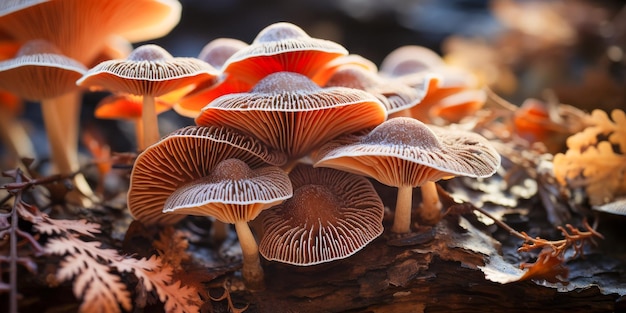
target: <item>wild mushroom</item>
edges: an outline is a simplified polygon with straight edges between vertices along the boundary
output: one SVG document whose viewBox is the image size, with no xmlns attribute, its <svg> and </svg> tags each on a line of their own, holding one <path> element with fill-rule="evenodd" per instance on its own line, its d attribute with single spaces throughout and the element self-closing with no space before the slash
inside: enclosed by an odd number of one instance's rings
<svg viewBox="0 0 626 313">
<path fill-rule="evenodd" d="M 287 154 L 291 160 L 284 168 L 288 170 L 294 166 L 300 158 L 306 155 L 328 140 L 345 133 L 349 133 L 378 125 L 386 119 L 386 112 L 382 103 L 370 94 L 360 90 L 340 87 L 321 88 L 304 75 L 288 72 L 278 72 L 265 77 L 248 93 L 238 93 L 225 95 L 216 99 L 205 107 L 196 119 L 197 125 L 224 125 L 247 133 L 271 147 Z"/>
<path fill-rule="evenodd" d="M 316 167 L 329 167 L 374 178 L 384 184 L 398 188 L 397 201 L 392 231 L 396 233 L 409 233 L 411 229 L 412 191 L 414 187 L 421 186 L 422 206 L 420 212 L 422 219 L 429 223 L 438 221 L 440 214 L 440 203 L 435 184 L 438 180 L 455 176 L 482 177 L 491 176 L 500 164 L 500 156 L 487 140 L 478 134 L 426 125 L 415 119 L 402 117 L 387 120 L 363 136 L 349 135 L 330 142 L 320 148 L 314 158 Z"/>
<path fill-rule="evenodd" d="M 340 68 L 346 65 L 357 66 L 368 72 L 377 73 L 378 69 L 376 65 L 371 61 L 359 55 L 355 54 L 349 54 L 347 55 L 336 58 L 322 66 L 311 79 L 319 85 L 324 86 L 333 74 Z"/>
<path fill-rule="evenodd" d="M 288 176 L 283 170 L 274 166 L 261 167 L 253 170 L 243 161 L 236 159 L 227 159 L 217 164 L 211 172 L 206 176 L 181 186 L 169 196 L 163 207 L 163 212 L 167 213 L 206 216 L 212 216 L 225 223 L 234 224 L 241 245 L 243 262 L 242 275 L 247 287 L 254 290 L 263 289 L 263 270 L 261 266 L 257 242 L 247 222 L 254 219 L 264 210 L 280 203 L 292 196 L 292 186 Z"/>
<path fill-rule="evenodd" d="M 364 177 L 328 168 L 315 169 L 308 165 L 300 164 L 289 175 L 294 190 L 291 198 L 269 210 L 262 212 L 260 218 L 263 225 L 263 236 L 259 245 L 260 252 L 266 259 L 299 266 L 309 266 L 346 258 L 359 251 L 383 232 L 383 222 L 384 208 L 382 202 L 371 183 Z"/>
<path fill-rule="evenodd" d="M 328 79 L 324 86 L 327 87 L 345 87 L 363 90 L 377 97 L 385 105 L 388 114 L 392 114 L 396 112 L 410 108 L 419 104 L 426 95 L 428 91 L 432 77 L 425 75 L 421 84 L 410 87 L 404 83 L 381 77 L 377 73 L 366 69 L 359 65 L 353 64 L 348 64 L 338 67 Z"/>
<path fill-rule="evenodd" d="M 17 117 L 22 108 L 21 100 L 16 96 L 6 91 L 0 90 L 0 138 L 10 152 L 15 161 L 13 164 L 20 166 L 24 171 L 27 167 L 22 164 L 21 159 L 26 158 L 35 158 L 35 151 L 32 143 L 27 133 L 22 124 L 18 121 Z"/>
<path fill-rule="evenodd" d="M 284 154 L 268 148 L 258 140 L 231 129 L 221 126 L 205 127 L 189 126 L 173 132 L 145 150 L 137 158 L 131 174 L 128 196 L 128 207 L 132 216 L 136 219 L 146 224 L 174 224 L 185 216 L 179 215 L 162 214 L 163 206 L 169 196 L 182 185 L 209 175 L 218 162 L 231 158 L 236 158 L 247 163 L 253 169 L 267 165 L 281 166 L 287 160 Z"/>
<path fill-rule="evenodd" d="M 174 109 L 180 115 L 193 118 L 197 117 L 203 107 L 216 98 L 220 96 L 228 93 L 249 91 L 249 85 L 238 80 L 231 75 L 221 75 L 220 81 L 207 83 L 198 85 L 175 104 Z M 198 59 L 205 61 L 216 69 L 221 71 L 222 67 L 229 57 L 238 51 L 248 46 L 245 42 L 231 38 L 217 38 L 206 44 L 198 55 Z"/>
<path fill-rule="evenodd" d="M 258 33 L 251 45 L 238 51 L 229 58 L 223 66 L 223 72 L 245 82 L 251 87 L 263 78 L 272 73 L 284 71 L 298 73 L 312 78 L 319 69 L 333 59 L 347 55 L 348 51 L 341 45 L 332 41 L 310 37 L 304 30 L 293 24 L 285 22 L 280 22 L 269 25 Z"/>
<path fill-rule="evenodd" d="M 65 104 L 74 102 L 77 95 L 74 91 L 78 89 L 74 82 L 86 72 L 86 68 L 78 62 L 61 54 L 55 46 L 43 40 L 34 40 L 26 43 L 22 46 L 15 58 L 0 62 L 0 88 L 10 91 L 24 99 L 40 102 L 44 122 L 50 145 L 52 158 L 57 169 L 60 173 L 66 175 L 75 174 L 79 169 L 79 164 L 76 153 L 77 143 L 66 138 L 67 125 L 64 124 L 60 114 Z M 83 206 L 91 206 L 91 201 L 79 195 L 80 193 L 89 198 L 94 197 L 90 187 L 80 173 L 74 176 L 73 181 L 76 189 L 69 194 Z"/>
<path fill-rule="evenodd" d="M 148 147 L 144 146 L 143 135 L 142 108 L 143 102 L 143 98 L 140 96 L 122 93 L 118 93 L 116 94 L 110 95 L 100 100 L 94 112 L 94 117 L 101 119 L 116 119 L 127 120 L 133 122 L 135 126 L 135 134 L 138 151 L 143 151 Z M 164 97 L 155 98 L 155 113 L 158 115 L 171 109 L 173 104 L 162 98 Z"/>
<path fill-rule="evenodd" d="M 207 63 L 195 58 L 175 58 L 162 48 L 156 45 L 149 44 L 138 47 L 126 59 L 105 61 L 91 69 L 81 78 L 76 82 L 79 86 L 106 89 L 112 91 L 123 92 L 143 96 L 142 121 L 144 129 L 143 144 L 146 147 L 158 141 L 159 137 L 157 115 L 155 111 L 155 98 L 178 89 L 216 79 L 219 72 Z"/>
</svg>

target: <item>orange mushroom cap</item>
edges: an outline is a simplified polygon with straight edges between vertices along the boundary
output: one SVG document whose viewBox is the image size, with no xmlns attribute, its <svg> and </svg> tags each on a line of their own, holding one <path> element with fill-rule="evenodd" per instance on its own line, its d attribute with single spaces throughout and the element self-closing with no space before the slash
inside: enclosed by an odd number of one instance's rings
<svg viewBox="0 0 626 313">
<path fill-rule="evenodd" d="M 320 68 L 333 59 L 349 54 L 347 50 L 339 44 L 328 40 L 319 39 L 310 37 L 306 32 L 296 25 L 285 22 L 280 22 L 271 25 L 260 31 L 251 45 L 238 51 L 229 58 L 223 67 L 223 72 L 247 83 L 252 86 L 264 77 L 272 73 L 283 71 L 299 73 L 312 78 Z"/>
<path fill-rule="evenodd" d="M 373 73 L 377 73 L 378 69 L 376 65 L 371 61 L 359 55 L 353 54 L 348 54 L 348 55 L 339 57 L 330 61 L 317 71 L 317 72 L 311 79 L 319 85 L 324 86 L 328 80 L 337 70 L 345 65 L 352 65 L 360 67 L 364 70 Z"/>
<path fill-rule="evenodd" d="M 174 214 L 163 214 L 162 210 L 166 200 L 177 189 L 181 186 L 209 175 L 218 163 L 229 158 L 236 158 L 245 162 L 253 169 L 268 164 L 278 166 L 284 164 L 287 160 L 285 155 L 279 152 L 268 148 L 256 139 L 222 126 L 205 127 L 189 126 L 174 132 L 148 148 L 138 156 L 132 171 L 130 187 L 128 194 L 128 206 L 131 213 L 135 218 L 145 223 L 154 224 L 174 224 L 185 216 Z"/>
<path fill-rule="evenodd" d="M 118 0 L 96 1 L 74 0 L 53 1 L 45 0 L 24 0 L 20 1 L 0 1 L 0 29 L 19 41 L 26 41 L 36 39 L 44 39 L 57 46 L 66 55 L 84 64 L 90 64 L 103 47 L 110 35 L 118 35 L 132 42 L 144 41 L 164 36 L 179 22 L 182 8 L 179 2 L 174 0 Z"/>
<path fill-rule="evenodd" d="M 304 75 L 288 72 L 278 72 L 265 77 L 248 93 L 228 94 L 216 99 L 204 108 L 196 120 L 197 125 L 224 125 L 246 132 L 270 146 L 284 152 L 292 158 L 299 159 L 325 142 L 344 133 L 349 133 L 378 125 L 386 119 L 386 110 L 380 101 L 370 94 L 360 90 L 340 87 L 321 88 Z"/>
<path fill-rule="evenodd" d="M 140 119 L 142 115 L 142 97 L 129 94 L 116 94 L 110 95 L 102 99 L 98 104 L 93 115 L 97 118 L 104 119 L 127 119 L 131 120 Z M 167 111 L 171 109 L 172 105 L 163 100 L 157 98 L 155 102 L 156 106 L 156 113 L 159 114 Z"/>
<path fill-rule="evenodd" d="M 86 68 L 80 63 L 61 54 L 57 48 L 48 42 L 43 40 L 34 40 L 26 43 L 19 50 L 15 58 L 0 62 L 0 88 L 7 90 L 25 99 L 35 101 L 57 97 L 78 88 L 74 82 L 86 72 Z"/>
<path fill-rule="evenodd" d="M 259 246 L 260 253 L 267 259 L 300 266 L 309 266 L 349 257 L 359 251 L 383 232 L 382 222 L 384 213 L 383 204 L 372 184 L 365 177 L 331 169 L 315 169 L 308 165 L 299 165 L 289 174 L 293 187 L 293 197 L 269 210 L 264 211 L 260 217 L 263 223 L 264 233 Z"/>
<path fill-rule="evenodd" d="M 221 69 L 222 67 L 231 56 L 237 52 L 249 46 L 248 44 L 240 40 L 232 38 L 216 38 L 205 45 L 202 49 L 197 58 L 208 63 L 212 66 L 217 69 Z"/>
<path fill-rule="evenodd" d="M 172 57 L 166 50 L 156 45 L 148 44 L 136 48 L 125 60 L 112 60 L 103 62 L 91 69 L 81 78 L 76 82 L 79 86 L 104 89 L 128 93 L 136 95 L 146 95 L 158 97 L 177 89 L 193 84 L 198 84 L 207 80 L 215 80 L 220 73 L 207 63 L 195 58 Z"/>
</svg>

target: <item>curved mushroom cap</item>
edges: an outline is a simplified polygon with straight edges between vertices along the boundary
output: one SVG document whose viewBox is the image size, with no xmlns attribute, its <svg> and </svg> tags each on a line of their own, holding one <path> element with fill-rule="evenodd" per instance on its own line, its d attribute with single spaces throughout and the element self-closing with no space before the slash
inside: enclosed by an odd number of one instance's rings
<svg viewBox="0 0 626 313">
<path fill-rule="evenodd" d="M 205 45 L 202 49 L 197 58 L 208 63 L 212 66 L 217 69 L 221 69 L 222 67 L 231 56 L 240 50 L 248 47 L 248 44 L 240 40 L 232 38 L 216 38 Z"/>
<path fill-rule="evenodd" d="M 355 54 L 348 54 L 348 55 L 339 57 L 334 59 L 327 63 L 322 67 L 316 73 L 311 79 L 317 84 L 321 86 L 325 85 L 329 78 L 340 68 L 345 65 L 351 65 L 359 67 L 369 72 L 376 73 L 379 71 L 375 63 L 359 55 Z"/>
<path fill-rule="evenodd" d="M 280 203 L 292 196 L 292 185 L 286 172 L 276 166 L 267 166 L 253 170 L 243 161 L 236 159 L 226 159 L 217 164 L 208 176 L 195 180 L 177 188 L 166 200 L 163 209 L 163 213 L 170 213 L 191 215 L 208 216 L 214 217 L 224 223 L 234 223 L 240 221 L 249 221 L 254 219 L 264 210 Z"/>
<path fill-rule="evenodd" d="M 61 54 L 59 50 L 47 41 L 41 40 L 33 40 L 24 44 L 18 52 L 15 58 L 0 62 L 0 88 L 8 90 L 24 99 L 35 101 L 56 97 L 71 91 L 78 89 L 75 83 L 87 70 L 82 64 Z"/>
<path fill-rule="evenodd" d="M 147 95 L 157 97 L 183 87 L 193 84 L 197 84 L 210 80 L 215 80 L 219 74 L 217 70 L 205 62 L 195 58 L 185 58 L 181 57 L 175 58 L 164 49 L 156 45 L 148 44 L 136 48 L 125 60 L 111 60 L 103 62 L 92 68 L 81 78 L 76 82 L 79 86 L 105 89 L 139 95 Z"/>
<path fill-rule="evenodd" d="M 399 117 L 390 119 L 363 136 L 348 136 L 332 141 L 320 148 L 315 158 L 315 167 L 329 167 L 374 178 L 384 184 L 391 186 L 419 186 L 428 181 L 435 181 L 452 176 L 485 177 L 491 176 L 500 164 L 500 155 L 484 137 L 474 133 L 431 126 L 427 126 L 418 120 L 410 118 Z"/>
<path fill-rule="evenodd" d="M 436 68 L 444 67 L 446 62 L 436 53 L 432 50 L 425 47 L 413 45 L 406 45 L 395 49 L 386 56 L 381 63 L 380 70 L 383 73 L 390 76 L 401 76 L 429 70 Z"/>
<path fill-rule="evenodd" d="M 431 77 L 426 75 L 420 85 L 411 87 L 400 82 L 380 77 L 377 73 L 368 70 L 360 66 L 348 64 L 342 66 L 336 70 L 326 83 L 324 87 L 345 87 L 363 90 L 377 97 L 386 107 L 388 114 L 410 108 L 420 103 L 427 94 Z"/>
<path fill-rule="evenodd" d="M 110 35 L 118 35 L 132 42 L 144 41 L 164 36 L 179 23 L 182 8 L 180 3 L 175 0 L 136 0 L 132 1 L 122 0 L 93 1 L 75 0 L 52 1 L 42 0 L 22 0 L 20 1 L 0 1 L 0 29 L 19 41 L 26 41 L 36 39 L 44 39 L 56 45 L 64 54 L 85 64 L 91 63 L 98 53 L 102 49 Z"/>
<path fill-rule="evenodd" d="M 315 84 L 308 78 L 300 74 L 288 72 L 278 72 L 265 77 L 248 93 L 229 94 L 219 97 L 205 107 L 196 119 L 197 125 L 225 125 L 248 133 L 272 147 L 284 152 L 293 158 L 302 157 L 323 143 L 337 136 L 376 126 L 386 120 L 386 111 L 382 103 L 369 93 L 359 90 L 341 87 L 321 88 Z"/>
<path fill-rule="evenodd" d="M 487 99 L 487 95 L 485 91 L 481 89 L 468 89 L 463 90 L 442 98 L 430 108 L 430 119 L 434 120 L 438 118 L 445 120 L 452 123 L 458 123 L 465 117 L 470 116 L 483 107 Z"/>
<path fill-rule="evenodd" d="M 279 22 L 271 25 L 262 30 L 248 47 L 240 50 L 230 57 L 223 67 L 223 72 L 246 82 L 252 86 L 264 77 L 272 73 L 283 71 L 299 73 L 311 77 L 325 64 L 338 57 L 349 54 L 347 50 L 339 44 L 332 41 L 310 37 L 306 32 L 296 25 L 285 22 Z"/>
<path fill-rule="evenodd" d="M 149 224 L 173 224 L 184 217 L 179 215 L 167 215 L 162 213 L 163 206 L 168 197 L 180 186 L 209 175 L 218 163 L 228 158 L 237 158 L 247 163 L 252 168 L 257 168 L 267 164 L 279 166 L 287 161 L 284 154 L 270 149 L 257 140 L 225 127 L 204 127 L 190 126 L 181 129 L 165 137 L 159 142 L 149 147 L 139 155 L 132 170 L 130 186 L 128 194 L 128 206 L 131 213 L 136 219 Z"/>
<path fill-rule="evenodd" d="M 382 202 L 371 183 L 364 177 L 332 169 L 315 169 L 307 165 L 298 165 L 289 175 L 294 188 L 293 197 L 269 210 L 262 212 L 261 217 L 264 229 L 264 234 L 259 246 L 259 252 L 267 259 L 300 266 L 307 266 L 345 258 L 360 250 L 384 231 L 382 223 L 384 211 Z"/>
</svg>

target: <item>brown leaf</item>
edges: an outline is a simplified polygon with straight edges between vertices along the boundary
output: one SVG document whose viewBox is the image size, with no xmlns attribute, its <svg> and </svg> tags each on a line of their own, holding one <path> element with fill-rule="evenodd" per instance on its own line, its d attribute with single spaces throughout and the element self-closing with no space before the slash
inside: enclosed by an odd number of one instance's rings
<svg viewBox="0 0 626 313">
<path fill-rule="evenodd" d="M 535 263 L 524 263 L 520 265 L 521 268 L 525 268 L 529 269 L 519 278 L 519 281 L 528 280 L 544 280 L 553 283 L 564 283 L 566 278 L 568 277 L 569 271 L 567 267 L 563 264 L 564 260 L 562 254 L 555 254 L 552 249 L 545 249 L 539 254 Z"/>
</svg>

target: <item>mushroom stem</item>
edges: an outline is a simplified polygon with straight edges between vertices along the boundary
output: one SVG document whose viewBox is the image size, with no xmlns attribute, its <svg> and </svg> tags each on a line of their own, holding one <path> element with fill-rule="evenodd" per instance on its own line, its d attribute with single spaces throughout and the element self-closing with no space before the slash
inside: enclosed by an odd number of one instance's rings
<svg viewBox="0 0 626 313">
<path fill-rule="evenodd" d="M 143 139 L 144 138 L 144 134 L 143 119 L 139 118 L 134 121 L 136 141 L 138 151 L 143 151 L 147 148 Z"/>
<path fill-rule="evenodd" d="M 412 200 L 412 195 L 413 187 L 409 185 L 404 186 L 399 186 L 398 189 L 396 207 L 394 215 L 394 221 L 392 226 L 391 231 L 395 233 L 409 233 L 411 230 L 411 222 Z"/>
<path fill-rule="evenodd" d="M 422 199 L 421 210 L 420 208 L 419 214 L 421 221 L 432 225 L 436 224 L 439 220 L 441 216 L 441 203 L 437 191 L 437 187 L 435 181 L 428 181 L 420 187 L 421 191 Z"/>
<path fill-rule="evenodd" d="M 84 177 L 81 173 L 76 173 L 80 168 L 78 160 L 77 143 L 77 126 L 72 124 L 67 117 L 62 117 L 61 111 L 66 104 L 73 105 L 72 102 L 79 101 L 75 93 L 68 93 L 61 96 L 41 101 L 41 107 L 44 124 L 50 144 L 50 148 L 51 156 L 57 171 L 63 175 L 73 175 L 73 181 L 74 189 L 68 193 L 69 199 L 76 202 L 83 207 L 90 207 L 94 204 L 90 198 L 95 198 L 94 193 Z M 70 108 L 70 113 L 76 113 L 76 110 Z"/>
<path fill-rule="evenodd" d="M 158 122 L 155 104 L 155 97 L 148 95 L 144 95 L 143 98 L 142 116 L 143 130 L 143 144 L 139 146 L 141 151 L 146 148 L 159 141 L 159 137 Z"/>
<path fill-rule="evenodd" d="M 0 138 L 8 148 L 16 159 L 16 165 L 26 172 L 26 166 L 22 163 L 22 158 L 31 158 L 35 157 L 35 151 L 31 141 L 23 126 L 19 123 L 11 113 L 0 107 Z"/>
<path fill-rule="evenodd" d="M 264 275 L 263 270 L 260 264 L 260 259 L 258 246 L 247 222 L 243 221 L 239 221 L 235 223 L 235 227 L 242 250 L 242 262 L 243 260 L 242 275 L 245 283 L 248 288 L 252 290 L 259 290 L 264 288 Z"/>
</svg>

